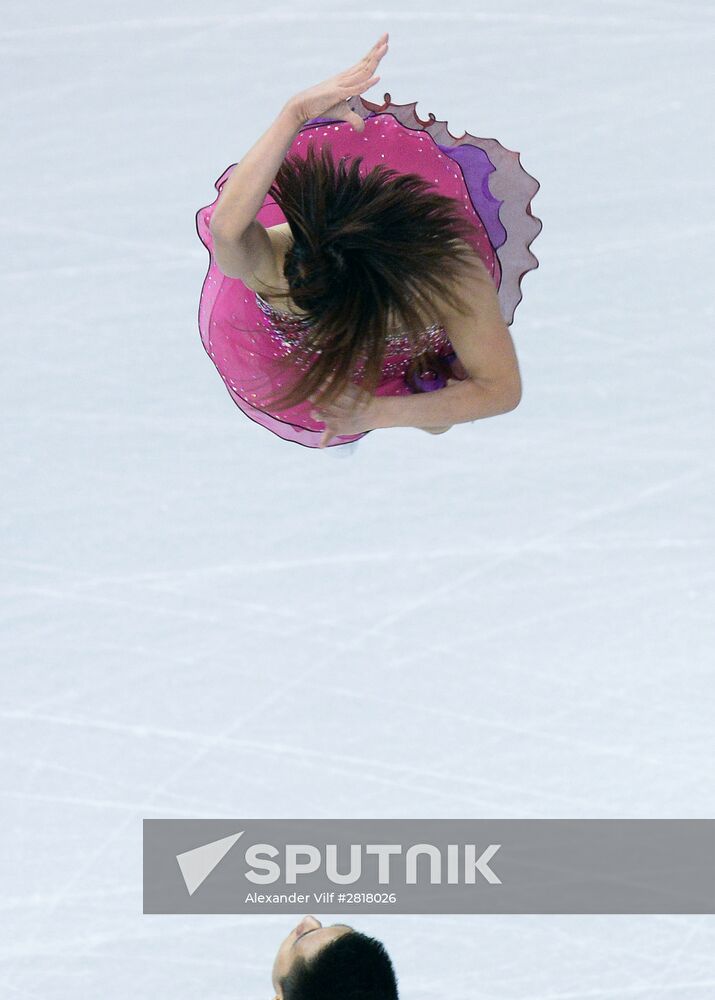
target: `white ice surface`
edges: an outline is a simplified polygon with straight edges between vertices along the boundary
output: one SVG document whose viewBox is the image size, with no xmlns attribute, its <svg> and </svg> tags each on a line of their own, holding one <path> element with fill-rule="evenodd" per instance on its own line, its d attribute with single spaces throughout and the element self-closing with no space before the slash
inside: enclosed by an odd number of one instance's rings
<svg viewBox="0 0 715 1000">
<path fill-rule="evenodd" d="M 244 0 L 170 3 L 5 0 L 2 10 L 2 427 L 2 875 L 0 903 L 0 995 L 41 1000 L 271 1000 L 269 971 L 275 947 L 297 917 L 148 917 L 141 914 L 141 819 L 153 816 L 675 817 L 715 815 L 714 755 L 713 600 L 713 6 L 708 2 L 392 2 L 388 7 L 297 2 L 256 9 Z M 520 151 L 524 167 L 542 183 L 532 209 L 545 223 L 512 329 L 523 370 L 524 398 L 517 411 L 432 436 L 410 428 L 372 433 L 345 462 L 279 440 L 238 412 L 200 343 L 195 313 L 208 258 L 194 231 L 194 214 L 215 197 L 214 180 L 252 145 L 290 94 L 354 62 L 384 29 L 392 45 L 370 99 L 418 100 L 418 110 Z M 352 917 L 353 924 L 384 939 L 396 963 L 404 1000 L 702 1000 L 715 994 L 715 919 L 708 917 Z"/>
</svg>

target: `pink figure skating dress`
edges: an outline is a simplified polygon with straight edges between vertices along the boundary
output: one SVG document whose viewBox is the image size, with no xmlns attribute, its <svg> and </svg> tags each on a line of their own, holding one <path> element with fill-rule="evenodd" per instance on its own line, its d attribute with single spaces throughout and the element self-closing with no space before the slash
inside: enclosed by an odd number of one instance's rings
<svg viewBox="0 0 715 1000">
<path fill-rule="evenodd" d="M 522 276 L 540 263 L 528 248 L 542 229 L 541 221 L 531 213 L 531 200 L 541 185 L 522 168 L 518 153 L 504 148 L 497 140 L 477 138 L 467 133 L 458 140 L 449 133 L 446 122 L 418 119 L 413 104 L 394 105 L 388 93 L 381 108 L 358 96 L 348 103 L 365 121 L 364 133 L 356 133 L 349 123 L 323 118 L 311 120 L 297 134 L 287 154 L 305 155 L 308 145 L 330 144 L 335 162 L 342 156 L 362 156 L 361 176 L 380 163 L 401 172 L 421 174 L 442 194 L 457 200 L 473 225 L 473 245 L 494 280 L 504 320 L 510 326 L 521 295 Z M 294 350 L 304 321 L 271 306 L 239 279 L 223 275 L 216 263 L 209 223 L 219 196 L 196 214 L 197 231 L 211 258 L 200 296 L 198 323 L 203 344 L 225 384 L 232 399 L 246 415 L 281 438 L 308 447 L 318 447 L 325 426 L 311 418 L 312 405 L 308 400 L 287 410 L 272 411 L 262 402 L 284 384 L 275 360 Z M 377 395 L 400 395 L 442 387 L 444 379 L 408 380 L 406 376 L 412 353 L 406 336 L 389 338 Z M 437 325 L 423 331 L 423 341 L 449 362 L 457 358 L 444 327 Z M 256 218 L 267 227 L 287 221 L 275 201 L 268 194 Z M 327 447 L 339 447 L 362 438 L 369 432 L 333 438 Z M 236 164 L 228 167 L 215 183 L 218 194 Z"/>
</svg>

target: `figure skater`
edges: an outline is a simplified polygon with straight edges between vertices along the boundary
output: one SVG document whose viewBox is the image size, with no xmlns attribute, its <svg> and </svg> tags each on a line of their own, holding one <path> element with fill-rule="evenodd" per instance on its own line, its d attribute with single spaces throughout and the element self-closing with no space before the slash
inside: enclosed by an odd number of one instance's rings
<svg viewBox="0 0 715 1000">
<path fill-rule="evenodd" d="M 342 923 L 324 927 L 314 916 L 306 916 L 283 941 L 277 953 L 272 970 L 272 981 L 276 1000 L 334 1000 L 337 996 L 344 1000 L 398 1000 L 397 982 L 391 961 L 382 943 Z"/>
<path fill-rule="evenodd" d="M 518 155 L 493 139 L 451 136 L 444 122 L 419 120 L 413 105 L 373 104 L 360 97 L 381 79 L 374 73 L 389 48 L 386 32 L 357 64 L 289 99 L 272 125 L 238 163 L 228 168 L 215 183 L 219 197 L 197 213 L 197 231 L 211 256 L 198 311 L 202 341 L 237 405 L 252 419 L 284 439 L 310 447 L 344 446 L 379 428 L 410 426 L 441 434 L 453 425 L 509 412 L 519 404 L 522 389 L 518 362 L 510 332 L 523 274 L 539 265 L 528 247 L 542 227 L 529 205 L 540 184 L 522 169 Z"/>
</svg>

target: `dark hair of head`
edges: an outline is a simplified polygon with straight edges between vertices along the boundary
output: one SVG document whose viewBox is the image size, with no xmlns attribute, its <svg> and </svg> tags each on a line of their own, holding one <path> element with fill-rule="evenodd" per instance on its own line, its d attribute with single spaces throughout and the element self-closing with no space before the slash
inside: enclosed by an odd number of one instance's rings
<svg viewBox="0 0 715 1000">
<path fill-rule="evenodd" d="M 305 315 L 299 345 L 279 363 L 294 376 L 289 390 L 265 403 L 275 408 L 289 408 L 309 398 L 319 405 L 330 402 L 354 380 L 372 394 L 380 381 L 389 331 L 402 330 L 413 347 L 413 359 L 425 356 L 418 334 L 438 320 L 434 302 L 447 301 L 465 315 L 466 307 L 456 288 L 458 279 L 473 267 L 475 253 L 469 242 L 477 232 L 456 200 L 437 193 L 425 178 L 378 165 L 362 178 L 359 172 L 362 156 L 353 158 L 348 167 L 343 156 L 337 165 L 327 143 L 318 154 L 310 143 L 305 159 L 295 154 L 284 159 L 269 192 L 285 216 L 293 241 L 285 256 L 283 268 L 289 291 L 276 288 L 268 293 L 277 299 L 291 299 Z"/>
<path fill-rule="evenodd" d="M 382 1000 L 398 1000 L 397 980 L 390 958 L 383 944 L 376 939 L 357 931 L 351 931 L 328 943 L 309 959 L 301 957 L 295 959 L 290 972 L 280 983 L 284 1000 Z"/>
</svg>

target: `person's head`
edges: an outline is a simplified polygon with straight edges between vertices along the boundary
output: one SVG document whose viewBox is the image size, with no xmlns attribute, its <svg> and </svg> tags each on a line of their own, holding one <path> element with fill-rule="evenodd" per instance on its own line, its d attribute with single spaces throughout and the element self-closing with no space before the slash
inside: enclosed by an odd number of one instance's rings
<svg viewBox="0 0 715 1000">
<path fill-rule="evenodd" d="M 300 373 L 284 394 L 269 401 L 274 408 L 288 408 L 310 398 L 317 404 L 328 403 L 353 379 L 371 393 L 380 381 L 388 331 L 403 330 L 414 344 L 413 355 L 419 355 L 418 334 L 437 321 L 435 303 L 446 301 L 465 313 L 464 301 L 457 290 L 458 281 L 473 270 L 476 253 L 470 244 L 476 230 L 458 201 L 438 193 L 428 181 L 414 173 L 402 173 L 380 164 L 361 177 L 362 156 L 335 164 L 331 148 L 324 144 L 318 154 L 309 142 L 305 159 L 295 154 L 285 158 L 268 192 L 283 211 L 293 240 L 285 255 L 283 271 L 289 290 L 270 289 L 274 298 L 292 299 L 307 323 L 299 347 Z M 293 353 L 286 358 L 286 370 L 296 367 Z"/>
<path fill-rule="evenodd" d="M 344 924 L 323 927 L 314 916 L 306 916 L 283 941 L 277 953 L 272 970 L 272 982 L 278 1000 L 389 1000 L 397 1000 L 398 994 L 396 977 L 389 957 L 382 943 Z"/>
</svg>

